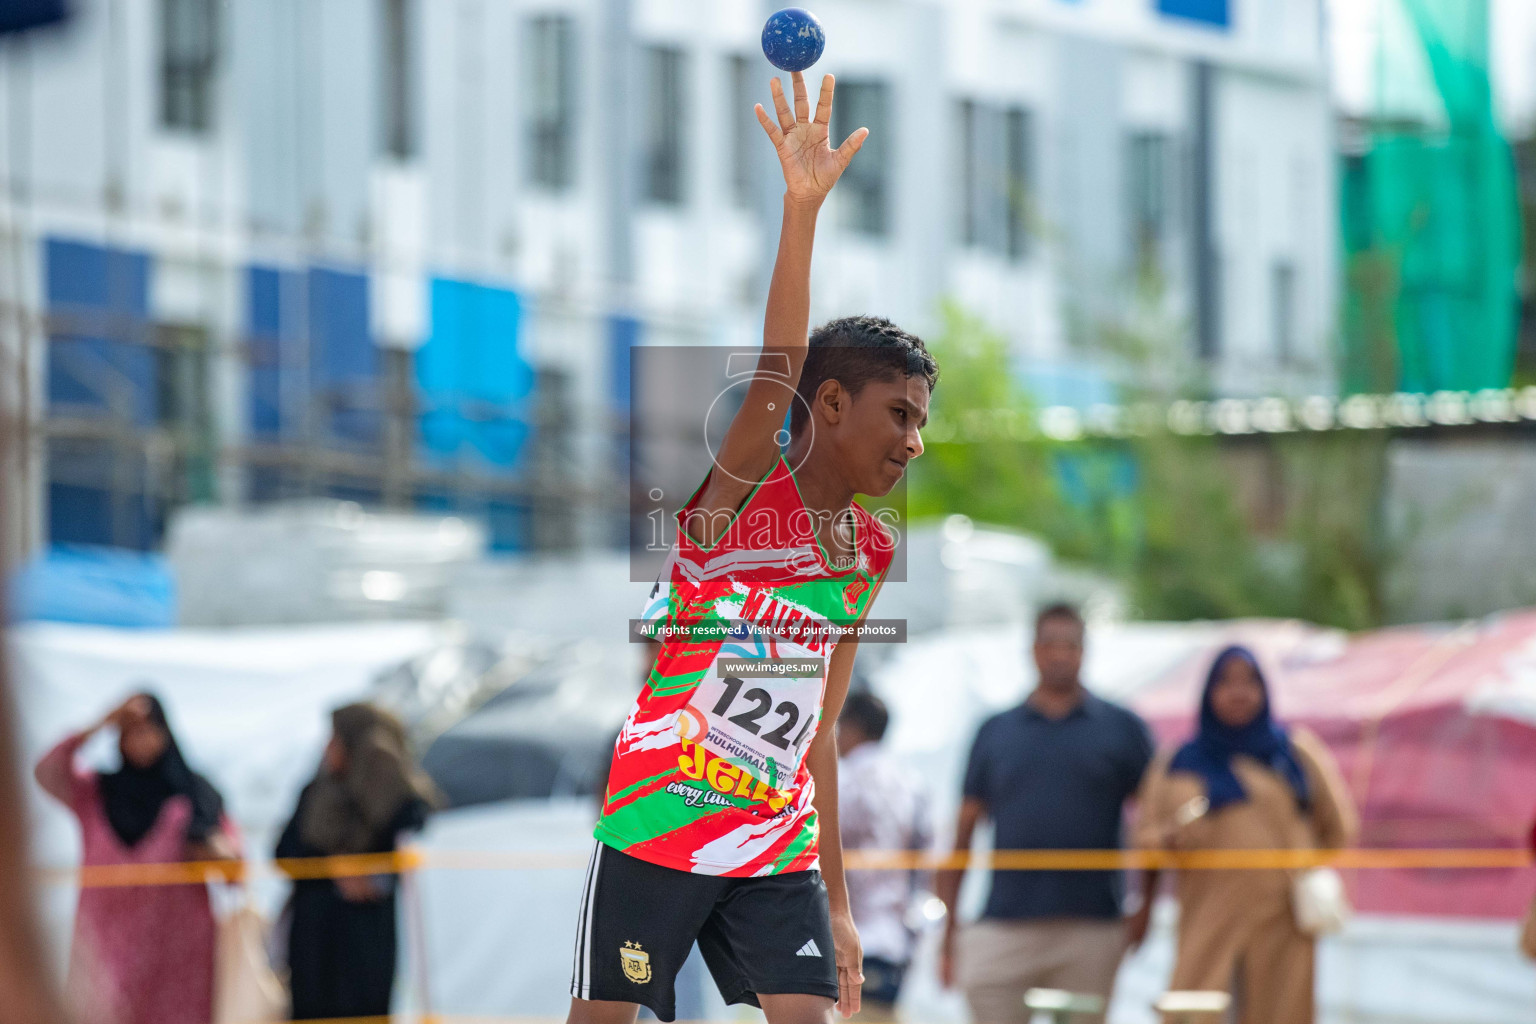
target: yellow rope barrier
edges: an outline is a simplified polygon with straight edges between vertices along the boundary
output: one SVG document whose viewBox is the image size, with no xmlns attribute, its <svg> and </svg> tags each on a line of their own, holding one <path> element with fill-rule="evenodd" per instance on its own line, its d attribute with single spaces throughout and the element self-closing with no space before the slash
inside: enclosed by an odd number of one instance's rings
<svg viewBox="0 0 1536 1024">
<path fill-rule="evenodd" d="M 565 1017 L 545 1016 L 496 1016 L 446 1013 L 415 1014 L 407 1011 L 393 1016 L 367 1016 L 319 1019 L 306 1019 L 300 1022 L 284 1022 L 284 1024 L 401 1024 L 406 1021 L 415 1024 L 563 1024 Z M 712 1024 L 705 1021 L 678 1020 L 675 1024 Z"/>
<path fill-rule="evenodd" d="M 373 1016 L 319 1019 L 307 1019 L 298 1022 L 288 1021 L 278 1024 L 407 1024 L 500 1024 L 563 1024 L 568 1019 L 563 1016 L 501 1016 L 448 1013 L 414 1014 L 408 1010 L 388 1017 Z M 680 1019 L 674 1024 L 718 1024 L 712 1021 Z M 250 1024 L 267 1024 L 267 1022 L 250 1022 Z"/>
<path fill-rule="evenodd" d="M 166 863 L 136 863 L 39 868 L 38 873 L 42 881 L 55 884 L 72 881 L 83 887 L 112 887 L 202 884 L 210 880 L 233 882 L 248 880 L 254 863 L 244 861 L 210 860 Z M 422 867 L 422 852 L 414 847 L 392 853 L 285 859 L 266 862 L 278 871 L 296 879 L 312 879 L 399 873 Z"/>
<path fill-rule="evenodd" d="M 938 870 L 974 867 L 1007 870 L 1076 871 L 1146 869 L 1171 870 L 1290 870 L 1320 866 L 1348 869 L 1513 869 L 1531 866 L 1533 856 L 1523 848 L 1417 848 L 1322 850 L 1274 849 L 1147 850 L 1006 850 L 983 854 L 936 855 L 903 851 L 846 850 L 844 856 L 846 868 L 862 870 Z M 51 884 L 75 883 L 84 888 L 200 884 L 209 880 L 244 881 L 257 869 L 273 869 L 293 879 L 315 879 L 434 870 L 543 870 L 582 869 L 587 863 L 587 853 L 462 851 L 427 851 L 413 846 L 394 853 L 289 859 L 266 862 L 215 861 L 38 868 L 39 880 Z"/>
</svg>

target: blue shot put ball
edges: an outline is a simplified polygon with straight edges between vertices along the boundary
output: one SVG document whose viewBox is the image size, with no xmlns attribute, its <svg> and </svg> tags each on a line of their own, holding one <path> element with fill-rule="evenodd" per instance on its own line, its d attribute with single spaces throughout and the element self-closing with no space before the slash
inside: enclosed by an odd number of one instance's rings
<svg viewBox="0 0 1536 1024">
<path fill-rule="evenodd" d="M 764 54 L 773 65 L 784 71 L 799 72 L 811 67 L 822 55 L 825 45 L 825 34 L 821 24 L 814 14 L 801 8 L 790 7 L 780 10 L 770 16 L 763 29 L 761 40 Z"/>
</svg>

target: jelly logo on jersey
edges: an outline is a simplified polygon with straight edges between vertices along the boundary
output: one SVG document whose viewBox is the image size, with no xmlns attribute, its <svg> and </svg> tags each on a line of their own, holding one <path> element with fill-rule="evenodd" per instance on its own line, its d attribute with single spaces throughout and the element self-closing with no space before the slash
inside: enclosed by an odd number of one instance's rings
<svg viewBox="0 0 1536 1024">
<path fill-rule="evenodd" d="M 619 951 L 622 969 L 627 979 L 638 984 L 648 983 L 652 976 L 649 954 L 642 949 L 639 943 L 627 942 Z"/>
<path fill-rule="evenodd" d="M 718 793 L 737 797 L 756 802 L 765 802 L 776 815 L 789 803 L 790 795 L 756 776 L 747 768 L 711 754 L 698 744 L 683 738 L 678 763 L 684 776 L 692 780 L 705 782 Z"/>
</svg>

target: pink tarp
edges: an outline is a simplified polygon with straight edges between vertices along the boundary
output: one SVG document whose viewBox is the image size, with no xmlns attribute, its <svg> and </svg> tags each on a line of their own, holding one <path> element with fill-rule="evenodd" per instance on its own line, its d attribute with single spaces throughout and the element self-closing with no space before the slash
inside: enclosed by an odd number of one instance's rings
<svg viewBox="0 0 1536 1024">
<path fill-rule="evenodd" d="M 1359 845 L 1369 848 L 1525 848 L 1536 811 L 1536 609 L 1466 624 L 1394 628 L 1351 637 L 1290 622 L 1237 622 L 1221 640 L 1138 690 L 1132 702 L 1154 728 L 1161 746 L 1182 741 L 1192 732 L 1201 687 L 1213 653 L 1223 642 L 1245 643 L 1257 651 L 1272 685 L 1276 713 L 1283 723 L 1306 725 L 1328 742 L 1361 809 L 1363 829 Z M 1536 888 L 1536 869 L 1360 869 L 1346 873 L 1355 907 L 1366 912 L 1505 918 L 1523 916 Z"/>
</svg>

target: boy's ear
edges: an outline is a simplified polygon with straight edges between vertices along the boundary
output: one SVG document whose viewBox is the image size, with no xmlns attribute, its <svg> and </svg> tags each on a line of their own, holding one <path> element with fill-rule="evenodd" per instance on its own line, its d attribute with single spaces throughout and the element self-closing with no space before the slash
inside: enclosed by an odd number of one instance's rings
<svg viewBox="0 0 1536 1024">
<path fill-rule="evenodd" d="M 828 424 L 835 424 L 839 422 L 842 413 L 846 408 L 848 397 L 847 393 L 836 379 L 826 379 L 818 388 L 815 397 L 815 403 Z"/>
</svg>

